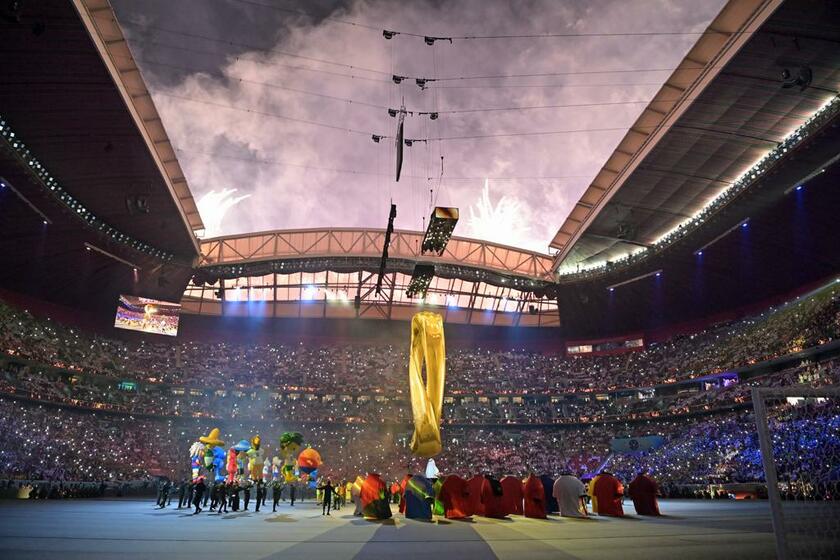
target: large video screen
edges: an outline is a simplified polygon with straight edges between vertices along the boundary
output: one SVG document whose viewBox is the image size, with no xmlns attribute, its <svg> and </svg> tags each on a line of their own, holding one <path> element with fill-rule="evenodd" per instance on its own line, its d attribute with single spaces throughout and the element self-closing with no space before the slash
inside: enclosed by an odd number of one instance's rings
<svg viewBox="0 0 840 560">
<path fill-rule="evenodd" d="M 123 329 L 170 336 L 176 336 L 178 332 L 179 320 L 181 305 L 177 303 L 167 302 L 154 299 L 122 294 L 119 299 L 114 326 Z"/>
</svg>

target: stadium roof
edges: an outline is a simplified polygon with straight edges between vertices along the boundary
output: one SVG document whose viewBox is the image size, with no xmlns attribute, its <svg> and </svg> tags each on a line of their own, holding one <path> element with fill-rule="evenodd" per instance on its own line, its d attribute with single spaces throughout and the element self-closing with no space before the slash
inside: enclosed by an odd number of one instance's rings
<svg viewBox="0 0 840 560">
<path fill-rule="evenodd" d="M 559 251 L 555 264 L 562 272 L 571 273 L 617 261 L 661 243 L 663 238 L 696 216 L 750 168 L 836 95 L 840 78 L 840 5 L 831 2 L 734 0 L 726 6 L 622 140 L 553 239 L 551 246 Z M 807 88 L 783 87 L 781 74 L 786 68 L 795 75 L 803 68 L 811 69 L 814 78 Z"/>
<path fill-rule="evenodd" d="M 133 63 L 121 55 L 124 44 L 107 0 L 46 0 L 2 7 L 0 59 L 4 79 L 0 80 L 0 175 L 6 184 L 3 195 L 2 246 L 6 286 L 39 291 L 54 298 L 75 302 L 103 296 L 113 304 L 114 291 L 142 289 L 146 293 L 179 296 L 185 282 L 179 279 L 198 256 L 198 244 L 193 231 L 203 225 L 151 100 Z M 132 268 L 138 268 L 139 277 L 132 280 Z"/>
</svg>

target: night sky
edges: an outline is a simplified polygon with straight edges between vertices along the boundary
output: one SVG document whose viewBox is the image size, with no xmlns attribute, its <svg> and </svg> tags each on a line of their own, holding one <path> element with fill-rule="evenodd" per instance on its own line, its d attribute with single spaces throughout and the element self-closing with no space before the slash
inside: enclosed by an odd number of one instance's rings
<svg viewBox="0 0 840 560">
<path fill-rule="evenodd" d="M 470 0 L 384 0 L 343 2 L 247 0 L 111 0 L 181 162 L 207 228 L 206 236 L 253 231 L 333 226 L 385 228 L 391 198 L 398 206 L 397 229 L 421 229 L 432 200 L 436 205 L 460 207 L 461 217 L 455 235 L 479 238 L 544 252 L 566 215 L 648 101 L 724 4 L 724 0 L 556 0 L 534 1 Z M 431 139 L 406 148 L 401 181 L 394 183 L 396 119 L 388 115 L 387 107 L 398 109 L 404 100 L 406 111 L 437 111 L 440 116 L 406 115 L 405 138 Z M 582 34 L 587 36 L 439 40 L 429 47 L 421 36 L 535 35 Z M 421 90 L 414 78 L 482 78 L 431 81 Z M 388 41 L 382 36 L 385 29 L 405 32 Z M 411 76 L 397 85 L 391 75 Z M 389 137 L 374 144 L 371 133 Z"/>
</svg>

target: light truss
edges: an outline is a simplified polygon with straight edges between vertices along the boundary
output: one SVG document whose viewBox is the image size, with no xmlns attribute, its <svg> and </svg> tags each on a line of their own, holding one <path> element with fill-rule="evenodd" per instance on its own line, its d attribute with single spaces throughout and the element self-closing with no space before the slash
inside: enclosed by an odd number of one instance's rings
<svg viewBox="0 0 840 560">
<path fill-rule="evenodd" d="M 556 300 L 536 298 L 531 291 L 459 278 L 434 276 L 423 300 L 411 299 L 406 294 L 411 279 L 411 269 L 404 272 L 391 271 L 384 274 L 381 292 L 376 294 L 377 272 L 375 265 L 369 270 L 278 273 L 272 272 L 257 276 L 220 279 L 216 284 L 188 285 L 182 300 L 184 313 L 249 317 L 350 318 L 407 320 L 418 310 L 429 309 L 442 313 L 446 322 L 479 325 L 556 327 L 561 324 Z M 353 303 L 358 295 L 358 307 Z M 535 313 L 529 312 L 532 305 Z"/>
</svg>

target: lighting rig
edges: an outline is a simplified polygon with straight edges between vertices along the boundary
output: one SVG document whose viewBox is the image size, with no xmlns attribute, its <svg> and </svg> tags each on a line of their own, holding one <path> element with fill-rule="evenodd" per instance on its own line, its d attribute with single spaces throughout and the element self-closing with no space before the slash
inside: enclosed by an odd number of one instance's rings
<svg viewBox="0 0 840 560">
<path fill-rule="evenodd" d="M 430 217 L 429 224 L 424 236 L 421 246 L 421 255 L 431 251 L 441 257 L 457 223 L 459 218 L 459 212 L 458 208 L 446 207 L 435 207 Z"/>
<path fill-rule="evenodd" d="M 422 264 L 418 263 L 415 266 L 407 289 L 405 293 L 406 297 L 411 298 L 418 297 L 423 298 L 425 297 L 435 272 L 435 268 L 433 264 Z"/>
<path fill-rule="evenodd" d="M 388 256 L 388 250 L 390 243 L 390 239 L 394 229 L 394 221 L 397 214 L 396 205 L 392 203 L 390 210 L 388 224 L 386 229 L 383 249 L 379 267 L 376 285 L 376 295 L 380 294 Z"/>
</svg>

